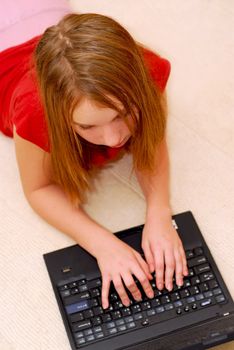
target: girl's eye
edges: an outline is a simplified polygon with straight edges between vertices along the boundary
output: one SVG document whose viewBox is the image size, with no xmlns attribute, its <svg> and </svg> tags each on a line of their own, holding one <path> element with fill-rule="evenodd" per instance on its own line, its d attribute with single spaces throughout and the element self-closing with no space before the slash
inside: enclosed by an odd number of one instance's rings
<svg viewBox="0 0 234 350">
<path fill-rule="evenodd" d="M 88 130 L 92 128 L 94 126 L 80 126 L 82 125 L 78 126 L 83 130 Z"/>
</svg>

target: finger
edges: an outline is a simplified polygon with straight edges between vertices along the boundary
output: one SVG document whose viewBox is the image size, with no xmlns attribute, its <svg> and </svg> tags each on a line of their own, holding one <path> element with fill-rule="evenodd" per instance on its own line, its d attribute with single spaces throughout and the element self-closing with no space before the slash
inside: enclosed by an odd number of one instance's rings
<svg viewBox="0 0 234 350">
<path fill-rule="evenodd" d="M 122 279 L 123 279 L 125 285 L 131 293 L 134 298 L 136 301 L 140 301 L 142 298 L 139 288 L 137 286 L 136 282 L 135 282 L 131 273 L 127 273 L 127 274 L 122 275 Z M 126 300 L 126 304 L 124 302 L 124 305 L 129 306 L 130 302 L 129 297 L 127 302 Z M 126 305 L 127 303 L 129 305 Z"/>
<path fill-rule="evenodd" d="M 182 256 L 183 271 L 183 275 L 186 276 L 188 275 L 188 272 L 187 261 L 185 252 L 182 246 L 180 248 L 181 258 Z"/>
<path fill-rule="evenodd" d="M 134 274 L 141 284 L 143 288 L 145 293 L 149 298 L 153 298 L 154 296 L 154 292 L 150 283 L 147 277 L 147 276 L 141 268 L 139 264 L 137 268 L 137 266 L 133 268 L 132 273 Z"/>
<path fill-rule="evenodd" d="M 173 288 L 173 277 L 175 269 L 175 259 L 173 249 L 169 248 L 165 250 L 165 263 L 166 267 L 165 274 L 165 281 L 166 287 L 170 292 Z"/>
<path fill-rule="evenodd" d="M 150 280 L 153 278 L 149 270 L 149 268 L 147 264 L 143 258 L 142 258 L 140 254 L 136 252 L 135 255 L 139 264 L 143 270 L 146 275 L 147 275 Z"/>
<path fill-rule="evenodd" d="M 102 305 L 104 309 L 107 308 L 108 308 L 109 304 L 108 298 L 110 286 L 110 278 L 104 275 L 102 278 L 102 294 L 101 292 Z"/>
<path fill-rule="evenodd" d="M 162 249 L 158 248 L 158 250 L 157 248 L 154 255 L 155 263 L 156 281 L 157 288 L 160 290 L 163 289 L 164 283 L 164 257 Z"/>
<path fill-rule="evenodd" d="M 176 283 L 178 286 L 182 286 L 183 284 L 183 264 L 181 255 L 180 250 L 176 250 L 175 253 L 176 268 L 175 269 Z"/>
<path fill-rule="evenodd" d="M 119 295 L 119 296 L 121 300 L 124 305 L 129 301 L 129 298 L 125 289 L 120 275 L 118 275 L 113 279 L 113 283 L 116 290 Z"/>
<path fill-rule="evenodd" d="M 149 267 L 150 273 L 153 273 L 154 271 L 154 258 L 149 244 L 145 244 L 143 248 L 142 246 L 144 253 L 145 257 Z"/>
</svg>

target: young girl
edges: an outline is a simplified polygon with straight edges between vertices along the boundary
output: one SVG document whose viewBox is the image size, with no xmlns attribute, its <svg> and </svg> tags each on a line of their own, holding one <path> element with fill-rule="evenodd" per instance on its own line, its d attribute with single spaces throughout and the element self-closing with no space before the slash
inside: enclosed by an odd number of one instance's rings
<svg viewBox="0 0 234 350">
<path fill-rule="evenodd" d="M 70 236 L 80 245 L 96 258 L 102 275 L 102 304 L 104 308 L 108 307 L 108 292 L 112 281 L 124 305 L 130 304 L 127 288 L 136 300 L 140 300 L 141 294 L 132 275 L 138 279 L 148 297 L 153 297 L 153 292 L 150 282 L 153 278 L 151 274 L 155 271 L 157 288 L 161 290 L 164 286 L 171 291 L 173 287 L 173 273 L 177 285 L 183 285 L 183 276 L 187 274 L 186 259 L 182 243 L 171 222 L 171 211 L 169 201 L 169 175 L 168 154 L 165 136 L 166 124 L 165 87 L 170 71 L 170 65 L 168 61 L 153 53 L 135 41 L 123 27 L 111 18 L 96 14 L 71 14 L 64 17 L 58 24 L 48 28 L 44 34 L 18 46 L 10 48 L 0 53 L 0 109 L 0 129 L 5 135 L 14 137 L 17 160 L 24 192 L 27 199 L 32 208 L 49 223 Z M 133 167 L 146 198 L 147 207 L 146 220 L 142 236 L 142 246 L 146 262 L 138 252 L 120 240 L 108 230 L 92 220 L 81 208 L 94 173 L 108 162 L 118 159 L 124 152 L 131 152 L 133 159 Z"/>
</svg>

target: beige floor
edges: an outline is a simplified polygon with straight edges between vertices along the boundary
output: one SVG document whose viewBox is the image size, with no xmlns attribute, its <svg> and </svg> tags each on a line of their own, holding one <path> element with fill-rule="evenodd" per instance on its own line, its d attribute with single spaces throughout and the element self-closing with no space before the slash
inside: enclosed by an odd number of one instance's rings
<svg viewBox="0 0 234 350">
<path fill-rule="evenodd" d="M 111 16 L 118 20 L 139 40 L 145 43 L 170 60 L 172 66 L 172 70 L 167 90 L 169 105 L 168 139 L 171 165 L 171 203 L 174 214 L 188 210 L 192 211 L 200 227 L 228 287 L 234 298 L 234 259 L 233 255 L 234 241 L 233 231 L 234 223 L 234 104 L 233 96 L 234 86 L 234 69 L 233 65 L 234 49 L 234 2 L 230 0 L 176 0 L 172 1 L 136 0 L 120 0 L 116 1 L 102 0 L 70 0 L 73 9 L 80 12 L 97 12 Z M 1 269 L 0 350 L 42 350 L 69 350 L 68 342 L 41 254 L 74 244 L 72 240 L 46 223 L 31 210 L 23 195 L 15 160 L 14 147 L 12 140 L 0 134 L 0 157 L 2 165 L 0 175 L 0 265 Z M 114 231 L 144 222 L 145 203 L 139 187 L 134 177 L 129 181 L 130 157 L 126 157 L 111 168 L 104 171 L 97 183 L 98 191 L 89 196 L 89 203 L 85 208 L 96 220 Z M 234 350 L 234 342 L 214 348 L 218 350 Z"/>
</svg>

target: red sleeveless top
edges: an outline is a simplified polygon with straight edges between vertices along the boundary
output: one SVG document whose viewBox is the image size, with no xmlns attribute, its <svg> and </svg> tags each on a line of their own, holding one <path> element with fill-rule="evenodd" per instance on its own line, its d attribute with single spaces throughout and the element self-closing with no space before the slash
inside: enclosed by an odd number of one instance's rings
<svg viewBox="0 0 234 350">
<path fill-rule="evenodd" d="M 0 130 L 9 137 L 13 137 L 13 126 L 14 124 L 18 135 L 43 149 L 44 151 L 49 152 L 48 137 L 44 112 L 35 84 L 30 73 L 30 64 L 33 52 L 41 36 L 38 36 L 20 45 L 15 46 L 0 52 Z M 159 56 L 148 50 L 143 50 L 144 57 L 146 64 L 149 68 L 152 78 L 162 92 L 164 90 L 170 73 L 170 65 L 169 61 Z M 100 166 L 110 160 L 114 159 L 120 152 L 122 148 L 115 148 L 107 147 L 104 153 L 97 148 L 93 148 L 92 163 L 95 165 Z"/>
</svg>

